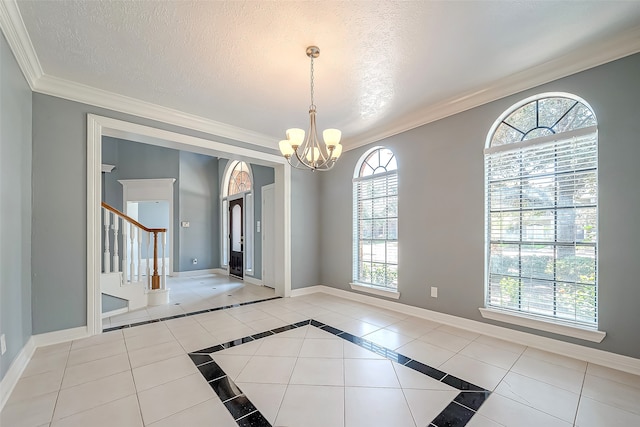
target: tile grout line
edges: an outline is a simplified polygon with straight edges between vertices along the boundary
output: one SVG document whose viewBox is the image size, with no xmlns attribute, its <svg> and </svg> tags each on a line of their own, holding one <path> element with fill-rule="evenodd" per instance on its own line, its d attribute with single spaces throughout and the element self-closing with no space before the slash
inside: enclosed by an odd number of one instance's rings
<svg viewBox="0 0 640 427">
<path fill-rule="evenodd" d="M 222 403 L 233 400 L 240 396 L 244 396 L 251 407 L 256 408 L 241 390 L 223 371 L 212 358 L 210 354 L 229 348 L 304 326 L 311 325 L 381 356 L 446 384 L 461 391 L 430 424 L 438 427 L 448 425 L 452 422 L 461 427 L 466 425 L 492 392 L 415 360 L 382 346 L 312 319 L 303 321 L 270 330 L 209 347 L 188 354 L 200 371 L 204 375 L 200 367 L 212 363 L 223 373 L 229 382 L 241 393 Z M 238 421 L 256 413 L 261 423 L 255 426 L 271 426 L 257 408 L 254 412 L 247 413 L 236 419 Z M 476 409 L 457 401 L 459 400 L 466 401 L 467 396 L 473 394 L 471 402 Z M 197 360 L 209 357 L 203 362 L 199 364 Z M 442 374 L 440 378 L 433 376 L 436 372 Z M 210 380 L 205 376 L 209 384 L 215 380 Z M 426 370 L 435 372 L 423 372 L 422 367 Z M 221 399 L 220 393 L 214 389 Z M 231 409 L 225 405 L 231 414 Z M 452 380 L 445 381 L 448 377 Z M 410 366 L 410 362 L 415 362 Z M 475 398 L 480 398 L 477 402 Z M 462 410 L 462 414 L 458 413 Z"/>
</svg>

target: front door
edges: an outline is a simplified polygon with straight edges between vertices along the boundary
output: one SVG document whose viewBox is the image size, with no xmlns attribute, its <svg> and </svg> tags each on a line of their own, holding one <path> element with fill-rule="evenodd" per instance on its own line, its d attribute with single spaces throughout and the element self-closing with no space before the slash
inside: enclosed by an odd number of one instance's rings
<svg viewBox="0 0 640 427">
<path fill-rule="evenodd" d="M 236 277 L 243 278 L 243 250 L 244 244 L 243 237 L 243 198 L 234 200 L 230 201 L 229 206 L 229 227 L 230 233 L 229 235 L 230 251 L 229 274 Z"/>
</svg>

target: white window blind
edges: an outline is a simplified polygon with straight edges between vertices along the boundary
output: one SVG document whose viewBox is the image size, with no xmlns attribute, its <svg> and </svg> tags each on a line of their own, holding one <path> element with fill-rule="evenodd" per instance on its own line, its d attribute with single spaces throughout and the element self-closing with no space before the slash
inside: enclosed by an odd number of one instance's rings
<svg viewBox="0 0 640 427">
<path fill-rule="evenodd" d="M 565 137 L 561 134 L 487 149 L 485 153 L 487 225 L 487 262 L 486 306 L 545 318 L 555 322 L 590 328 L 597 328 L 597 238 L 598 160 L 596 127 L 592 126 L 568 133 L 571 137 Z"/>
<path fill-rule="evenodd" d="M 397 289 L 398 263 L 398 187 L 397 170 L 391 171 L 354 179 L 354 225 L 353 229 L 354 255 L 354 280 L 359 283 Z"/>
</svg>

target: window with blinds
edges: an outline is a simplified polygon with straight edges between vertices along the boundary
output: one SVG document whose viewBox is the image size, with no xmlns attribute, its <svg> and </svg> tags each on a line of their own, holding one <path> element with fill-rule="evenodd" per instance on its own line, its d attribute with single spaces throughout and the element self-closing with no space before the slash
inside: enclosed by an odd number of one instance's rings
<svg viewBox="0 0 640 427">
<path fill-rule="evenodd" d="M 598 173 L 597 132 L 595 116 L 583 102 L 570 96 L 547 97 L 543 95 L 511 109 L 494 125 L 485 154 L 487 250 L 486 307 L 525 314 L 554 322 L 587 328 L 597 328 L 597 299 Z"/>
<path fill-rule="evenodd" d="M 354 202 L 353 251 L 354 255 L 353 272 L 354 281 L 359 284 L 382 287 L 396 290 L 398 285 L 398 192 L 397 165 L 395 157 L 391 150 L 384 148 L 376 148 L 364 154 L 356 169 L 353 182 Z"/>
</svg>

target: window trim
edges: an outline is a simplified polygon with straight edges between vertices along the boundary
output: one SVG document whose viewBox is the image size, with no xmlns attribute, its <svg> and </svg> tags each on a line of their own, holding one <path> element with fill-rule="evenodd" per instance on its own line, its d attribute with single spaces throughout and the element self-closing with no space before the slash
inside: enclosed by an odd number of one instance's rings
<svg viewBox="0 0 640 427">
<path fill-rule="evenodd" d="M 598 330 L 582 328 L 576 325 L 569 325 L 553 321 L 547 318 L 540 318 L 534 315 L 514 311 L 512 312 L 506 309 L 499 309 L 492 307 L 483 307 L 479 308 L 482 318 L 493 320 L 525 327 L 580 339 L 593 342 L 599 343 L 606 337 L 606 332 Z"/>
<path fill-rule="evenodd" d="M 373 283 L 360 282 L 358 273 L 361 260 L 359 256 L 359 245 L 361 241 L 358 234 L 360 217 L 359 216 L 359 200 L 357 192 L 358 185 L 363 182 L 390 177 L 395 177 L 396 193 L 398 189 L 398 160 L 396 154 L 391 148 L 383 146 L 375 146 L 363 153 L 355 165 L 352 182 L 353 187 L 352 242 L 352 281 L 350 285 L 353 290 L 355 290 L 395 299 L 399 299 L 399 273 L 396 279 L 396 288 Z M 395 163 L 395 169 L 390 170 L 365 176 L 361 176 L 361 170 L 363 165 L 373 154 L 383 150 L 390 152 Z M 396 237 L 394 240 L 390 239 L 384 239 L 385 242 L 394 241 L 398 244 L 398 231 L 396 228 Z M 385 266 L 390 265 L 396 265 L 396 271 L 399 271 L 399 256 L 397 264 L 383 263 Z"/>
<path fill-rule="evenodd" d="M 479 308 L 480 314 L 484 318 L 549 332 L 595 342 L 601 342 L 607 333 L 599 330 L 599 315 L 595 324 L 591 327 L 570 322 L 564 322 L 562 318 L 540 315 L 487 304 L 487 300 L 489 281 L 489 259 L 491 254 L 490 245 L 490 230 L 488 223 L 490 216 L 487 203 L 488 176 L 486 166 L 484 171 L 485 189 L 485 261 L 483 307 Z M 596 134 L 596 157 L 598 149 L 598 125 L 594 125 L 523 141 L 495 146 L 491 146 L 496 131 L 501 123 L 512 114 L 531 102 L 549 98 L 566 98 L 574 100 L 589 108 L 594 115 L 592 107 L 581 98 L 569 93 L 552 92 L 534 95 L 518 102 L 507 109 L 495 121 L 487 135 L 483 157 L 485 162 L 488 155 L 508 151 L 525 149 L 537 146 L 551 145 L 559 141 L 592 134 Z M 599 300 L 599 295 L 597 291 L 600 286 L 598 278 L 598 271 L 596 267 L 596 305 Z M 596 249 L 598 246 L 599 232 L 596 238 Z M 599 203 L 596 203 L 596 216 L 599 207 Z"/>
</svg>

